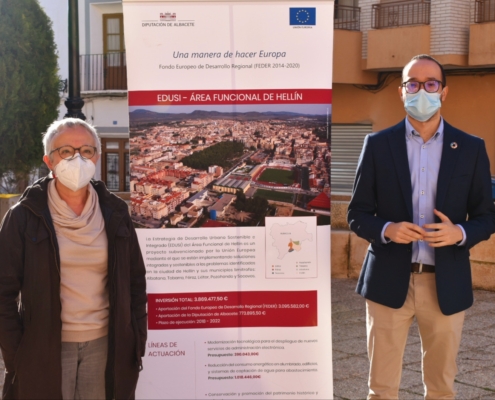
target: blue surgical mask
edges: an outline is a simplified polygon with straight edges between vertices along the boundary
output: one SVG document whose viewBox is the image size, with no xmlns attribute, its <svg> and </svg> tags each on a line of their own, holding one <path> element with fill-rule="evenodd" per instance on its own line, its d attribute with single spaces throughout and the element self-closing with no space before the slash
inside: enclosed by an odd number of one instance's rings
<svg viewBox="0 0 495 400">
<path fill-rule="evenodd" d="M 430 119 L 438 110 L 441 106 L 441 93 L 429 93 L 422 89 L 413 94 L 405 93 L 404 103 L 404 107 L 408 115 L 415 119 L 419 121 L 424 122 Z"/>
</svg>

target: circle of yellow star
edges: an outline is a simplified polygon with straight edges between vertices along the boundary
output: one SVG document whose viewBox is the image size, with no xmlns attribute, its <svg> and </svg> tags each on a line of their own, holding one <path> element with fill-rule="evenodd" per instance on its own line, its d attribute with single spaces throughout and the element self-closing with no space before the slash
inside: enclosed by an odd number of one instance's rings
<svg viewBox="0 0 495 400">
<path fill-rule="evenodd" d="M 304 9 L 300 9 L 302 10 L 298 10 L 296 14 L 296 18 L 298 22 L 303 24 L 309 21 L 310 17 L 310 15 L 308 11 Z M 306 15 L 301 15 L 301 18 L 300 15 L 304 13 Z"/>
</svg>

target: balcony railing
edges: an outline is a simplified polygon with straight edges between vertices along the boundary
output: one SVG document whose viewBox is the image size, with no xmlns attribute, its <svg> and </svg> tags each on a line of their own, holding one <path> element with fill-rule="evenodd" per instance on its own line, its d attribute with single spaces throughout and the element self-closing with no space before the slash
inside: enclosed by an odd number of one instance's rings
<svg viewBox="0 0 495 400">
<path fill-rule="evenodd" d="M 351 30 L 360 31 L 360 7 L 346 6 L 336 4 L 334 14 L 334 28 L 337 29 Z"/>
<path fill-rule="evenodd" d="M 119 90 L 127 90 L 126 55 L 125 51 L 121 53 L 94 54 L 80 55 L 81 90 L 86 91 Z"/>
<path fill-rule="evenodd" d="M 495 0 L 475 0 L 475 23 L 491 22 L 495 21 Z"/>
<path fill-rule="evenodd" d="M 431 5 L 429 0 L 413 0 L 409 1 L 400 1 L 382 4 L 372 4 L 372 28 L 375 29 L 389 28 L 393 27 L 413 25 L 426 25 L 430 24 L 430 7 Z"/>
</svg>

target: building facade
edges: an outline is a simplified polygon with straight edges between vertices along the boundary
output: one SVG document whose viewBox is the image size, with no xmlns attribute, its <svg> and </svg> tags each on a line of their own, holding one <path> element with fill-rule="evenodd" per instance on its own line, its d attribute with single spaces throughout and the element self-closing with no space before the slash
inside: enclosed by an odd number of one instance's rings
<svg viewBox="0 0 495 400">
<path fill-rule="evenodd" d="M 436 58 L 445 67 L 449 89 L 448 97 L 442 107 L 442 114 L 449 123 L 460 129 L 484 139 L 491 164 L 491 174 L 495 174 L 495 0 L 336 0 L 334 42 L 332 140 L 332 276 L 358 278 L 368 243 L 349 231 L 346 216 L 356 168 L 365 135 L 396 124 L 406 116 L 398 94 L 402 68 L 414 55 L 426 53 Z M 495 236 L 471 249 L 471 263 L 474 287 L 495 290 Z"/>
<path fill-rule="evenodd" d="M 123 24 L 123 10 L 121 1 L 101 0 L 78 0 L 81 95 L 85 103 L 82 111 L 86 117 L 86 121 L 95 126 L 102 139 L 102 155 L 98 163 L 95 178 L 103 180 L 112 192 L 129 192 L 129 125 L 127 95 L 126 59 Z M 59 58 L 59 73 L 61 81 L 67 84 L 68 74 L 68 1 L 39 0 L 40 4 L 52 21 Z M 64 102 L 67 95 L 67 88 L 62 94 L 58 119 L 62 119 L 67 111 Z"/>
<path fill-rule="evenodd" d="M 442 114 L 449 123 L 461 129 L 484 139 L 490 157 L 492 174 L 495 174 L 495 90 L 495 0 L 337 0 L 336 4 L 334 40 L 332 154 L 332 194 L 349 195 L 363 138 L 367 134 L 398 123 L 405 115 L 397 90 L 401 82 L 401 69 L 414 55 L 426 53 L 431 55 L 444 65 L 447 71 L 448 97 L 442 108 Z"/>
</svg>

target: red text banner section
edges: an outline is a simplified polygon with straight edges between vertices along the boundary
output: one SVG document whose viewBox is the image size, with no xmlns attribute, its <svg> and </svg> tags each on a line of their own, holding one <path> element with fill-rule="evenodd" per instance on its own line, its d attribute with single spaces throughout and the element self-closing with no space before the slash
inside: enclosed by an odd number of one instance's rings
<svg viewBox="0 0 495 400">
<path fill-rule="evenodd" d="M 164 90 L 142 91 L 133 91 L 129 92 L 129 106 L 177 105 L 195 105 L 199 104 L 210 105 L 255 104 L 331 104 L 332 93 L 331 89 L 265 89 L 261 90 Z"/>
<path fill-rule="evenodd" d="M 306 327 L 317 326 L 317 290 L 311 291 L 254 291 L 232 292 L 187 293 L 175 294 L 148 294 L 148 314 L 149 330 L 178 329 L 253 327 Z"/>
</svg>

